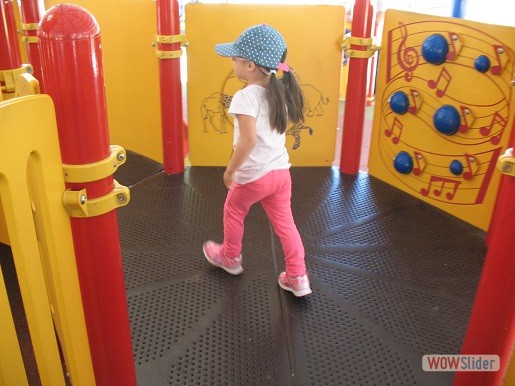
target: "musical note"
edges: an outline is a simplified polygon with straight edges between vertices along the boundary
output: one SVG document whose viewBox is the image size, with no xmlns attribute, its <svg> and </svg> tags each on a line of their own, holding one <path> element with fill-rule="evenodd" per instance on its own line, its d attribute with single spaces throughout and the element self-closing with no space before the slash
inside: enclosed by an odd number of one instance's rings
<svg viewBox="0 0 515 386">
<path fill-rule="evenodd" d="M 391 137 L 393 134 L 392 141 L 394 144 L 398 144 L 400 139 L 401 133 L 402 135 L 403 126 L 402 122 L 399 121 L 397 117 L 395 117 L 392 125 L 390 129 L 386 129 L 384 133 L 387 137 Z M 397 132 L 399 134 L 394 134 Z"/>
<path fill-rule="evenodd" d="M 435 89 L 436 87 L 436 95 L 440 98 L 444 96 L 446 91 L 450 84 L 452 77 L 448 70 L 444 67 L 443 67 L 439 74 L 437 79 L 436 80 L 436 81 L 431 79 L 428 81 L 428 85 L 431 89 Z"/>
<path fill-rule="evenodd" d="M 416 151 L 414 151 L 415 158 L 414 156 L 415 164 L 416 165 L 413 169 L 413 174 L 416 176 L 420 175 L 424 169 L 426 165 L 425 159 L 424 158 L 422 154 Z"/>
<path fill-rule="evenodd" d="M 431 185 L 439 185 L 434 189 L 433 193 L 436 197 L 440 197 L 443 191 L 446 187 L 446 185 L 451 185 L 451 191 L 447 192 L 445 195 L 448 201 L 452 201 L 456 194 L 458 188 L 461 183 L 462 182 L 442 177 L 431 176 L 427 189 L 423 188 L 419 191 L 424 197 L 428 197 L 431 190 Z"/>
<path fill-rule="evenodd" d="M 463 43 L 460 39 L 460 37 L 457 33 L 453 32 L 449 32 L 449 36 L 451 44 L 449 51 L 446 56 L 447 59 L 452 61 L 453 60 L 457 57 L 463 45 Z"/>
<path fill-rule="evenodd" d="M 493 116 L 492 120 L 489 126 L 485 126 L 480 128 L 480 134 L 485 137 L 489 136 L 493 132 L 498 133 L 490 138 L 490 142 L 495 145 L 499 144 L 501 138 L 503 134 L 505 128 L 507 124 L 507 118 L 500 115 L 498 111 L 496 111 Z M 493 129 L 499 127 L 499 130 Z"/>
<path fill-rule="evenodd" d="M 413 76 L 413 71 L 418 67 L 419 61 L 419 55 L 417 51 L 414 47 L 408 47 L 404 48 L 408 37 L 408 31 L 405 23 L 399 22 L 401 34 L 402 39 L 399 45 L 397 52 L 397 60 L 401 68 L 406 71 L 405 78 L 408 82 L 412 80 Z"/>
<path fill-rule="evenodd" d="M 422 104 L 423 100 L 420 94 L 417 90 L 413 89 L 410 89 L 410 106 L 408 109 L 409 113 L 416 114 L 420 108 Z"/>
<path fill-rule="evenodd" d="M 464 133 L 468 131 L 471 127 L 471 126 L 475 119 L 475 115 L 472 112 L 467 106 L 460 106 L 462 121 L 462 122 L 464 122 L 459 125 L 458 130 L 460 133 Z"/>
<path fill-rule="evenodd" d="M 479 163 L 473 155 L 465 153 L 466 165 L 466 169 L 467 169 L 463 174 L 463 178 L 466 180 L 471 180 L 477 172 L 479 168 Z"/>
<path fill-rule="evenodd" d="M 491 73 L 495 75 L 497 75 L 501 73 L 505 67 L 509 59 L 505 52 L 505 50 L 503 46 L 499 45 L 493 45 L 497 63 L 497 65 L 491 67 Z"/>
</svg>

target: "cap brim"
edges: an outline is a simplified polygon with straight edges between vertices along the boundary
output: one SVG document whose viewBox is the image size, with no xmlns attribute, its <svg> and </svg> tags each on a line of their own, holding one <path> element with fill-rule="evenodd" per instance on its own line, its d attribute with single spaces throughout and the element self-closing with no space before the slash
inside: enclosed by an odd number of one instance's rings
<svg viewBox="0 0 515 386">
<path fill-rule="evenodd" d="M 216 44 L 215 46 L 215 50 L 220 56 L 227 57 L 233 57 L 240 56 L 240 54 L 238 50 L 234 47 L 234 43 L 225 43 L 221 44 Z"/>
</svg>

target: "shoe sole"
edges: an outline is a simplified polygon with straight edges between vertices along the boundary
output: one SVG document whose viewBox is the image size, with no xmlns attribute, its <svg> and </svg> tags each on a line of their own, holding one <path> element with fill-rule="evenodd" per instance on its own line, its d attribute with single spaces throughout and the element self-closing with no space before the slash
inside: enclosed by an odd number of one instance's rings
<svg viewBox="0 0 515 386">
<path fill-rule="evenodd" d="M 289 287 L 284 286 L 281 282 L 282 281 L 278 280 L 278 283 L 281 288 L 287 291 L 291 292 L 297 297 L 302 297 L 308 295 L 312 293 L 312 291 L 310 288 L 304 289 L 300 291 L 296 291 Z"/>
<path fill-rule="evenodd" d="M 230 268 L 225 266 L 221 266 L 217 264 L 209 257 L 207 253 L 204 244 L 203 246 L 203 252 L 205 256 L 209 263 L 211 263 L 213 266 L 221 268 L 227 272 L 233 275 L 237 275 L 241 274 L 243 271 L 242 265 L 234 268 Z"/>
</svg>

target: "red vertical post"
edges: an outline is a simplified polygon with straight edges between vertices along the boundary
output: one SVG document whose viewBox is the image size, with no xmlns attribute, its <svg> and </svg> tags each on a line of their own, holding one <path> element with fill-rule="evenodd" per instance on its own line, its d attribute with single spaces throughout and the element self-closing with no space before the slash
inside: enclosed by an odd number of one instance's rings
<svg viewBox="0 0 515 386">
<path fill-rule="evenodd" d="M 340 164 L 340 172 L 347 174 L 357 174 L 359 170 L 365 110 L 367 90 L 366 91 L 367 79 L 368 59 L 364 58 L 353 58 L 351 57 L 349 61 L 349 67 L 347 91 L 346 95 L 345 112 L 343 122 L 343 131 Z M 352 37 L 358 37 L 369 38 L 371 31 L 371 25 L 368 14 L 373 11 L 373 7 L 370 3 L 370 0 L 356 0 L 353 10 L 353 15 L 351 33 Z M 356 45 L 351 45 L 351 49 L 356 50 L 364 50 L 367 48 Z"/>
<path fill-rule="evenodd" d="M 23 23 L 30 26 L 30 28 L 24 30 L 24 37 L 27 39 L 37 39 L 37 26 L 44 12 L 44 4 L 42 0 L 21 0 L 21 17 Z M 44 90 L 41 73 L 41 65 L 39 53 L 39 43 L 33 41 L 26 42 L 28 60 L 34 70 L 32 74 L 40 83 L 40 90 L 43 94 Z"/>
<path fill-rule="evenodd" d="M 14 11 L 13 0 L 0 0 L 0 71 L 17 69 L 21 67 L 21 55 L 18 43 L 18 36 L 16 32 L 16 23 L 14 15 Z M 15 92 L 13 90 L 9 92 Z"/>
<path fill-rule="evenodd" d="M 47 93 L 52 97 L 55 106 L 62 160 L 64 164 L 81 165 L 100 161 L 110 156 L 110 149 L 102 59 L 100 29 L 97 22 L 89 12 L 77 5 L 63 3 L 53 7 L 43 16 L 38 29 L 43 79 Z M 70 219 L 76 255 L 77 266 L 93 366 L 97 385 L 137 385 L 133 357 L 119 236 L 117 213 L 113 210 L 105 214 L 93 217 Z M 88 200 L 104 196 L 113 190 L 113 176 L 94 181 L 82 183 L 67 183 L 66 188 L 73 190 L 86 189 Z"/>
<path fill-rule="evenodd" d="M 164 172 L 168 174 L 175 174 L 184 172 L 183 132 L 182 95 L 180 73 L 180 57 L 174 58 L 159 58 L 159 65 L 160 88 L 161 102 L 161 115 L 163 146 Z M 177 0 L 157 0 L 156 5 L 158 35 L 163 36 L 180 35 L 179 6 Z M 175 51 L 181 49 L 181 43 L 158 43 L 156 48 L 160 51 Z"/>
<path fill-rule="evenodd" d="M 475 299 L 461 352 L 464 355 L 500 355 L 500 369 L 496 372 L 457 372 L 453 384 L 455 386 L 482 385 L 487 386 L 502 385 L 515 344 L 515 250 L 512 237 L 515 233 L 515 175 L 502 175 L 497 200 L 495 217 L 497 221 L 489 236 L 489 244 Z M 515 147 L 515 136 L 511 136 L 512 152 Z"/>
</svg>

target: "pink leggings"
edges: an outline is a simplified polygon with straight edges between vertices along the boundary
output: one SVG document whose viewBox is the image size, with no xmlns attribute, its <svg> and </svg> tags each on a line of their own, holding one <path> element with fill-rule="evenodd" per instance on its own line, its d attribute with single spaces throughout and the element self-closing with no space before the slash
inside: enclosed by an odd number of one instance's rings
<svg viewBox="0 0 515 386">
<path fill-rule="evenodd" d="M 281 242 L 285 259 L 286 271 L 289 276 L 298 276 L 306 274 L 306 270 L 304 258 L 305 254 L 303 244 L 293 218 L 291 208 L 291 178 L 289 169 L 272 171 L 255 181 L 242 185 L 234 183 L 233 188 L 228 192 L 224 207 L 224 236 L 223 249 L 226 257 L 235 257 L 241 253 L 245 218 L 253 204 L 260 202 L 273 226 L 275 232 Z"/>
</svg>

